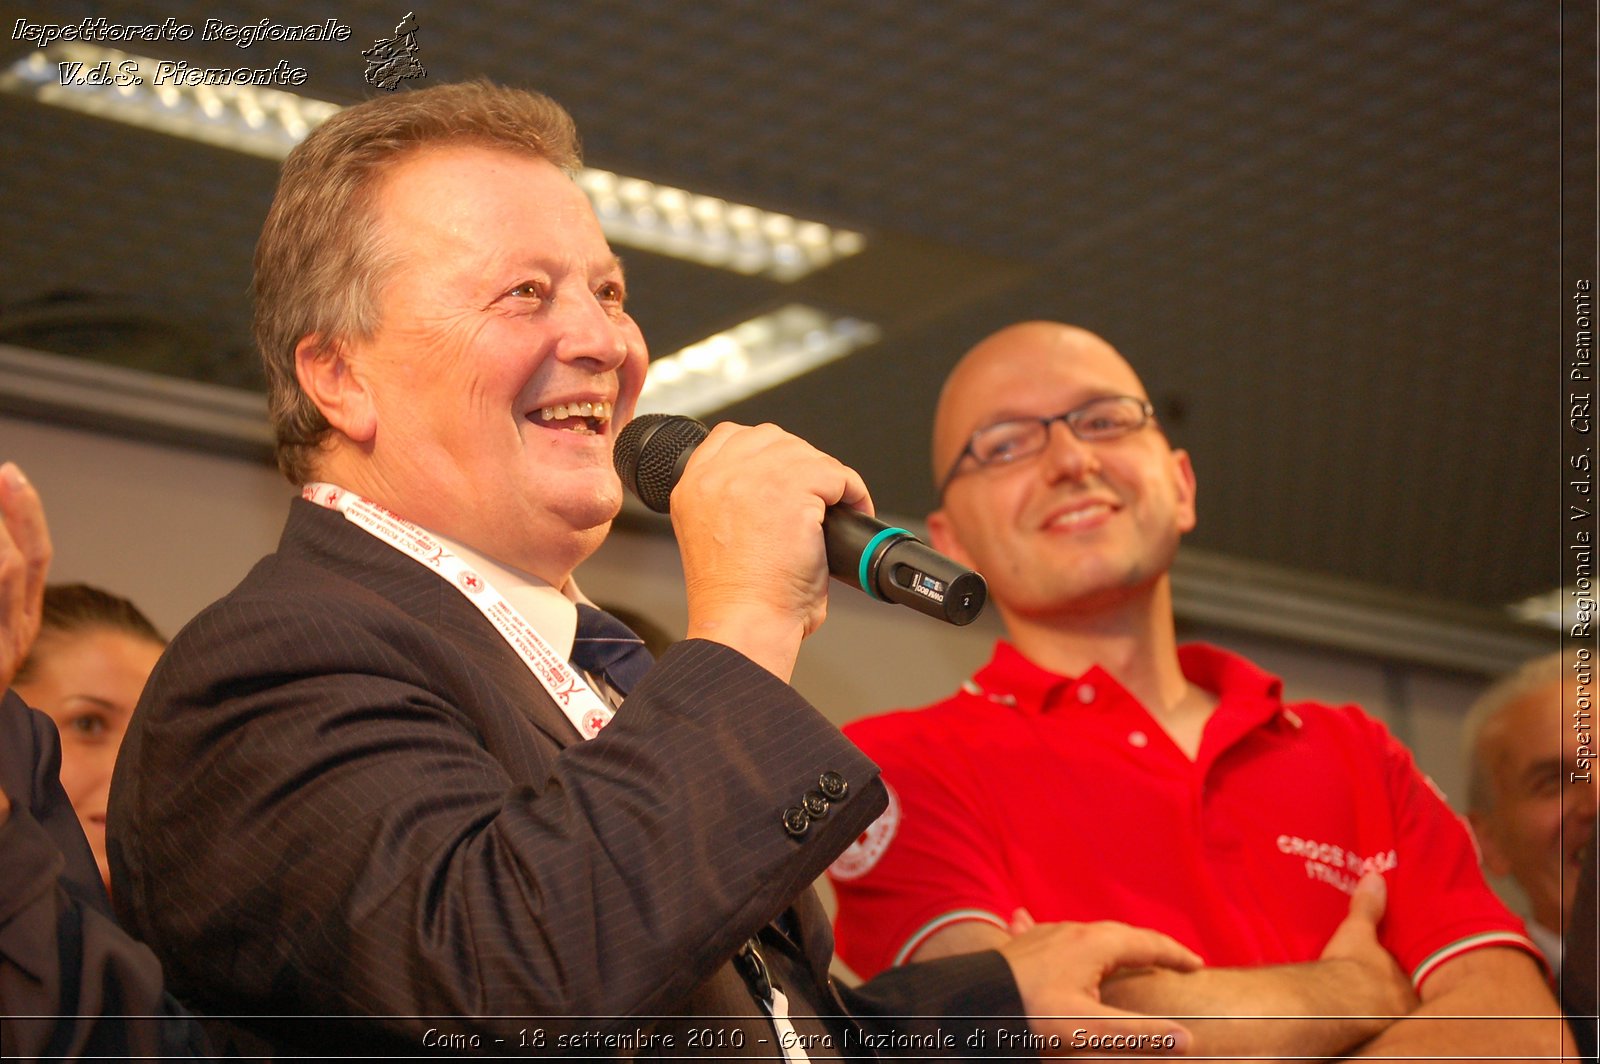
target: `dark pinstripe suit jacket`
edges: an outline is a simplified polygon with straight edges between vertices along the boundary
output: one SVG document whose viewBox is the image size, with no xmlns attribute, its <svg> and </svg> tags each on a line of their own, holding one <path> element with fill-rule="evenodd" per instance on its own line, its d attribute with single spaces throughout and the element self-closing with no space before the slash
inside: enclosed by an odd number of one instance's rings
<svg viewBox="0 0 1600 1064">
<path fill-rule="evenodd" d="M 796 1012 L 838 1013 L 839 1000 L 825 976 L 832 938 L 808 885 L 885 805 L 876 768 L 789 687 L 725 646 L 690 640 L 667 652 L 599 738 L 584 743 L 513 652 L 455 588 L 330 511 L 296 500 L 278 551 L 178 635 L 152 677 L 118 760 L 109 814 L 114 893 L 123 921 L 163 959 L 172 991 L 193 1008 L 237 1018 L 230 1034 L 302 1051 L 418 1051 L 429 1031 L 526 1053 L 536 1030 L 551 1049 L 562 1035 L 675 1033 L 668 1055 L 716 1056 L 684 1045 L 688 1022 L 639 1018 L 733 1016 L 713 1023 L 741 1055 L 771 1049 L 772 1032 L 729 959 L 743 942 L 785 912 L 788 937 L 767 929 L 765 951 Z M 1021 1008 L 1003 960 L 991 953 L 875 983 L 849 1003 L 878 1028 L 885 1013 L 1016 1012 Z M 830 769 L 845 776 L 850 790 L 798 839 L 784 832 L 780 817 Z M 847 1020 L 824 1020 L 836 1046 Z M 263 1017 L 336 1017 L 317 1024 Z"/>
<path fill-rule="evenodd" d="M 26 706 L 16 693 L 6 690 L 0 700 L 0 784 L 12 804 L 10 813 L 0 824 L 0 1054 L 27 1059 L 141 1056 L 167 1058 L 198 1056 L 206 1049 L 195 1024 L 163 991 L 163 975 L 155 956 L 114 924 L 99 872 L 75 812 L 59 780 L 60 744 L 56 727 L 46 715 Z"/>
</svg>

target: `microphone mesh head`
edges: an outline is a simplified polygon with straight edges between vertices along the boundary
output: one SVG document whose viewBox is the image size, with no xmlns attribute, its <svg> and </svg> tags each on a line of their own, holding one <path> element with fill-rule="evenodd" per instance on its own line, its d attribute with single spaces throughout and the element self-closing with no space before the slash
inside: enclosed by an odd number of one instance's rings
<svg viewBox="0 0 1600 1064">
<path fill-rule="evenodd" d="M 678 415 L 646 414 L 635 417 L 620 433 L 614 448 L 614 465 L 625 488 L 653 511 L 669 513 L 670 497 L 690 453 L 708 434 L 708 428 L 696 419 Z"/>
</svg>

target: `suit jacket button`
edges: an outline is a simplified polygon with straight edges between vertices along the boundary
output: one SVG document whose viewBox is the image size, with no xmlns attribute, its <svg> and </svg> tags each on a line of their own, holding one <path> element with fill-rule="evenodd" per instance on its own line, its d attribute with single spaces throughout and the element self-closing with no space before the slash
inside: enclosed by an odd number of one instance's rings
<svg viewBox="0 0 1600 1064">
<path fill-rule="evenodd" d="M 810 816 L 805 810 L 797 806 L 786 809 L 782 818 L 783 825 L 787 833 L 797 838 L 803 836 L 810 826 Z"/>
<path fill-rule="evenodd" d="M 836 801 L 844 797 L 848 792 L 848 782 L 839 772 L 830 770 L 822 774 L 819 779 L 819 787 L 823 795 L 829 799 Z"/>
<path fill-rule="evenodd" d="M 824 817 L 829 809 L 829 800 L 820 791 L 812 790 L 807 793 L 802 800 L 803 807 L 813 819 Z"/>
</svg>

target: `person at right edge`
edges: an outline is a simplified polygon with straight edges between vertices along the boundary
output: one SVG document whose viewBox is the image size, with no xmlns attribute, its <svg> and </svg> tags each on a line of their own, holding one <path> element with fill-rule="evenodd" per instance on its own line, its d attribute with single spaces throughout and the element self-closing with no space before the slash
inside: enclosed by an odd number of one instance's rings
<svg viewBox="0 0 1600 1064">
<path fill-rule="evenodd" d="M 1529 935 L 1542 952 L 1551 971 L 1565 974 L 1557 983 L 1575 1040 L 1584 1056 L 1594 1056 L 1595 1033 L 1593 934 L 1585 936 L 1580 925 L 1587 915 L 1591 930 L 1596 902 L 1592 878 L 1586 892 L 1581 883 L 1593 833 L 1600 796 L 1589 767 L 1591 733 L 1572 726 L 1584 721 L 1584 685 L 1592 681 L 1592 668 L 1580 647 L 1536 657 L 1496 681 L 1473 702 L 1460 731 L 1467 775 L 1467 812 L 1485 869 L 1496 885 L 1521 891 L 1527 905 Z M 1570 966 L 1564 961 L 1564 937 L 1579 946 Z M 1586 971 L 1589 991 L 1587 1008 L 1571 996 L 1581 992 Z"/>
<path fill-rule="evenodd" d="M 932 545 L 984 574 L 1010 637 L 953 698 L 930 708 L 855 721 L 844 730 L 882 769 L 891 807 L 830 870 L 840 903 L 836 926 L 840 955 L 860 974 L 1001 945 L 1030 920 L 1115 919 L 1165 932 L 1197 951 L 1210 967 L 1191 973 L 1160 972 L 1106 981 L 1104 1002 L 1187 1017 L 1197 1055 L 1553 1058 L 1573 1049 L 1531 940 L 1483 881 L 1467 830 L 1392 735 L 1356 708 L 1283 701 L 1280 681 L 1240 657 L 1208 645 L 1177 645 L 1169 571 L 1181 537 L 1196 525 L 1196 478 L 1188 455 L 1168 442 L 1135 370 L 1101 337 L 1067 324 L 1028 321 L 979 342 L 946 379 L 935 419 L 932 461 L 941 504 L 928 520 Z M 1362 907 L 1383 912 L 1377 932 L 1350 919 Z"/>
</svg>

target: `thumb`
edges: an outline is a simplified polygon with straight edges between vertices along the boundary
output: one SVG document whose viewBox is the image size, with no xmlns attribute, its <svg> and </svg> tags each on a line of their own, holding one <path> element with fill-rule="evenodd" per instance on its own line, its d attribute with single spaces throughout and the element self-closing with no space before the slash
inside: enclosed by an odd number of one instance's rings
<svg viewBox="0 0 1600 1064">
<path fill-rule="evenodd" d="M 1387 897 L 1387 885 L 1383 875 L 1375 871 L 1369 871 L 1361 877 L 1351 898 L 1349 916 L 1368 920 L 1375 928 L 1381 920 L 1386 909 Z"/>
<path fill-rule="evenodd" d="M 1386 884 L 1381 874 L 1370 872 L 1361 877 L 1352 895 L 1348 912 L 1326 944 L 1321 954 L 1322 959 L 1354 956 L 1377 943 L 1377 927 L 1384 914 L 1387 895 Z"/>
<path fill-rule="evenodd" d="M 1009 931 L 1014 936 L 1023 934 L 1035 927 L 1036 923 L 1030 912 L 1025 908 L 1018 907 L 1011 916 Z"/>
</svg>

